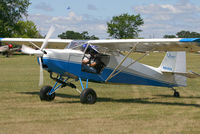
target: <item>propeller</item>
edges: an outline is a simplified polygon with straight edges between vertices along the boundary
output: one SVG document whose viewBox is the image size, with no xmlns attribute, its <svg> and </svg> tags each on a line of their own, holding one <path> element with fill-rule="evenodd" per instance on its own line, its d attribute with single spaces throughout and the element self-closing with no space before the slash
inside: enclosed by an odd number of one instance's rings
<svg viewBox="0 0 200 134">
<path fill-rule="evenodd" d="M 53 26 L 51 26 L 48 32 L 42 45 L 40 49 L 41 51 L 47 46 L 48 42 L 48 41 L 50 37 L 53 33 L 55 29 Z"/>
<path fill-rule="evenodd" d="M 42 86 L 43 84 L 43 80 L 44 82 L 43 77 L 43 68 L 41 58 L 40 56 L 39 59 L 40 71 L 39 84 L 39 86 Z"/>
<path fill-rule="evenodd" d="M 39 57 L 38 60 L 39 58 L 40 72 L 39 86 L 43 85 L 43 68 L 42 61 L 41 57 L 45 54 L 44 53 L 43 49 L 46 48 L 47 44 L 48 46 L 48 41 L 50 37 L 53 33 L 55 29 L 53 26 L 51 26 L 47 34 L 41 47 L 39 50 L 36 50 L 27 46 L 23 45 L 22 44 L 22 49 L 21 49 L 23 53 L 29 54 L 33 54 Z"/>
</svg>

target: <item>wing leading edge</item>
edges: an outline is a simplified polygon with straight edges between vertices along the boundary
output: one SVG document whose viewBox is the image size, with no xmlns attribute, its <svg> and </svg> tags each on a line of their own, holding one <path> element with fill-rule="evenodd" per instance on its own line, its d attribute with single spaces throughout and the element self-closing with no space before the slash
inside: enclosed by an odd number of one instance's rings
<svg viewBox="0 0 200 134">
<path fill-rule="evenodd" d="M 85 41 L 92 45 L 96 45 L 98 46 L 105 47 L 113 51 L 127 51 L 133 48 L 134 48 L 134 51 L 142 52 L 151 51 L 181 51 L 196 52 L 200 51 L 200 38 L 176 38 L 172 39 L 119 39 L 95 40 Z M 11 43 L 21 45 L 28 45 L 30 46 L 32 42 L 33 43 L 40 47 L 44 41 L 44 39 L 37 39 L 19 38 L 0 38 L 0 42 L 7 43 Z M 48 42 L 48 47 L 51 48 L 63 48 L 73 40 L 57 39 L 49 39 Z"/>
</svg>

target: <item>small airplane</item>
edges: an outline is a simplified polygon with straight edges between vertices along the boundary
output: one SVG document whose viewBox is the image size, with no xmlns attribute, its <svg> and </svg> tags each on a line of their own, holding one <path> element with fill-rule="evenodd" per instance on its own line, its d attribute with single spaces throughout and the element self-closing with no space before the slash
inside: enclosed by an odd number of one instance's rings
<svg viewBox="0 0 200 134">
<path fill-rule="evenodd" d="M 69 6 L 68 5 L 67 10 L 70 10 L 72 8 Z"/>
<path fill-rule="evenodd" d="M 6 45 L 0 46 L 0 53 L 6 54 L 8 58 L 9 54 L 9 51 L 14 47 L 10 44 Z"/>
<path fill-rule="evenodd" d="M 182 87 L 186 86 L 186 79 L 200 76 L 198 73 L 190 72 L 186 72 L 186 52 L 195 52 L 200 51 L 200 38 L 191 38 L 159 39 L 120 39 L 98 40 L 75 40 L 53 39 L 49 39 L 55 28 L 51 27 L 45 39 L 33 39 L 11 38 L 0 38 L 0 42 L 3 42 L 19 44 L 24 44 L 22 47 L 22 52 L 29 54 L 33 54 L 37 56 L 37 59 L 40 66 L 40 86 L 43 82 L 43 69 L 49 72 L 51 79 L 55 80 L 55 86 L 43 86 L 40 91 L 40 100 L 50 101 L 54 100 L 56 90 L 67 86 L 76 89 L 80 94 L 80 102 L 84 104 L 95 104 L 97 97 L 96 92 L 88 86 L 88 82 L 109 83 L 116 83 L 129 84 L 144 85 L 166 87 L 171 88 L 174 92 L 174 97 L 178 97 L 181 95 L 176 91 L 175 87 Z M 149 53 L 154 51 L 164 51 L 167 53 L 159 67 L 154 67 L 140 63 L 138 62 Z M 136 52 L 142 52 L 145 54 L 139 58 L 134 60 L 129 58 L 130 54 Z M 78 81 L 79 79 L 83 91 L 78 90 L 72 81 Z M 56 46 L 67 46 L 63 49 L 47 49 L 47 45 Z M 36 50 L 25 45 L 33 44 L 38 49 Z M 89 62 L 87 63 L 83 62 L 86 58 Z M 82 81 L 86 81 L 85 87 Z M 91 62 L 96 63 L 93 67 Z M 124 53 L 121 51 L 127 51 Z"/>
<path fill-rule="evenodd" d="M 11 44 L 8 44 L 0 46 L 0 53 L 2 53 L 2 54 L 7 56 L 5 57 L 9 57 L 9 53 L 10 54 L 15 51 L 20 51 L 20 48 L 13 48 L 13 45 Z"/>
</svg>

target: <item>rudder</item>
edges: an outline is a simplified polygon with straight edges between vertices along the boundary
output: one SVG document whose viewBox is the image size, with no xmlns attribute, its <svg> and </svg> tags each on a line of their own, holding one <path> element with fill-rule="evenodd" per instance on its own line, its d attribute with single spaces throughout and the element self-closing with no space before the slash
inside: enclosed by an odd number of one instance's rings
<svg viewBox="0 0 200 134">
<path fill-rule="evenodd" d="M 186 78 L 185 74 L 187 74 L 186 71 L 186 52 L 184 51 L 180 51 L 176 52 L 175 51 L 171 52 L 167 52 L 159 68 L 160 68 L 162 73 L 169 74 L 173 76 L 174 83 L 178 85 L 176 86 L 184 86 L 188 85 L 186 83 L 187 78 Z"/>
<path fill-rule="evenodd" d="M 182 73 L 186 73 L 186 52 L 184 51 L 179 51 L 177 52 L 173 51 L 169 51 L 171 52 L 167 52 L 159 68 L 160 68 L 162 72 L 167 72 Z"/>
</svg>

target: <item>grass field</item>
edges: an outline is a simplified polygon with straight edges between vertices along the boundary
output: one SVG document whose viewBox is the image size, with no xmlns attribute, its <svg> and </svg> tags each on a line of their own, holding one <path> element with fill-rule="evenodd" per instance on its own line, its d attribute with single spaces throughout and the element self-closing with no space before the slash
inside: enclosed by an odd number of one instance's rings
<svg viewBox="0 0 200 134">
<path fill-rule="evenodd" d="M 98 96 L 97 104 L 91 105 L 86 105 L 80 104 L 79 95 L 77 92 L 67 87 L 57 91 L 57 96 L 53 102 L 41 102 L 38 95 L 40 90 L 38 86 L 39 72 L 39 67 L 34 56 L 12 56 L 8 59 L 0 55 L 0 134 L 97 134 L 152 134 L 200 134 L 200 78 L 194 79 L 188 79 L 188 87 L 181 87 L 177 88 L 182 98 L 176 98 L 172 97 L 173 91 L 167 88 L 146 86 L 126 85 L 107 85 L 103 84 L 89 83 L 89 87 L 94 88 Z M 200 73 L 200 63 L 199 61 L 200 55 L 194 54 L 187 54 L 188 71 L 189 69 Z M 165 53 L 152 53 L 151 55 L 144 58 L 141 62 L 155 66 L 159 66 Z M 49 78 L 49 74 L 45 72 L 45 85 L 52 85 L 55 83 Z M 138 57 L 142 54 L 134 54 L 133 57 Z M 77 81 L 76 83 L 80 88 L 80 85 Z"/>
</svg>

